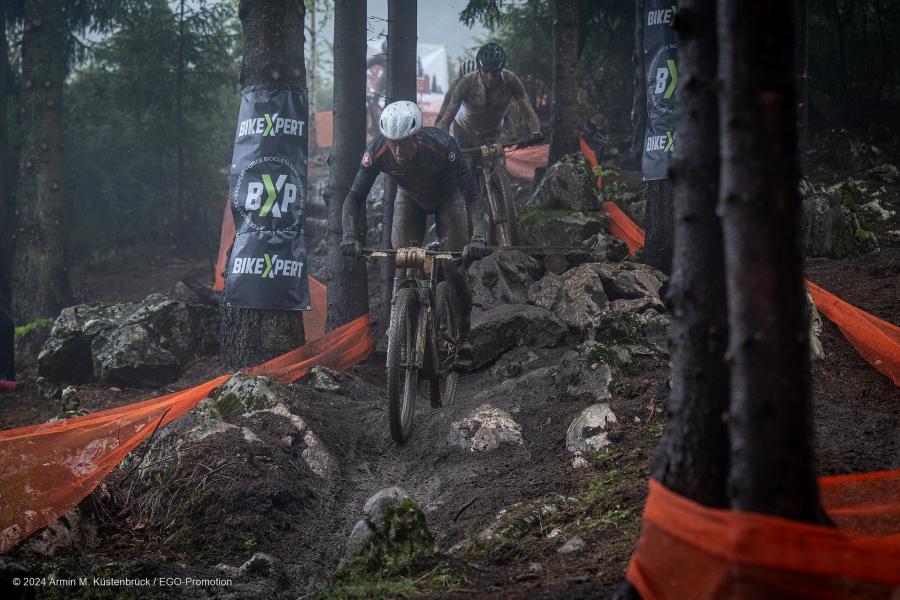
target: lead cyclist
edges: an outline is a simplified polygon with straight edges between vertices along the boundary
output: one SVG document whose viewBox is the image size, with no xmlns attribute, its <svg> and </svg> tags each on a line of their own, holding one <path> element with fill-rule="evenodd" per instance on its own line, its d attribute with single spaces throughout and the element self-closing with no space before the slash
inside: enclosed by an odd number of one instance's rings
<svg viewBox="0 0 900 600">
<path fill-rule="evenodd" d="M 390 241 L 394 249 L 409 246 L 422 246 L 425 238 L 427 214 L 434 214 L 437 234 L 443 250 L 463 251 L 464 264 L 486 256 L 485 237 L 486 217 L 484 201 L 478 185 L 467 167 L 457 142 L 446 133 L 433 127 L 423 127 L 423 115 L 418 106 L 411 101 L 398 101 L 386 106 L 379 121 L 380 135 L 371 141 L 362 157 L 358 171 L 343 205 L 342 220 L 343 230 L 341 249 L 346 256 L 359 256 L 366 232 L 355 231 L 356 216 L 379 173 L 384 172 L 394 178 L 398 186 Z M 456 368 L 465 369 L 471 365 L 471 346 L 465 339 L 470 326 L 471 294 L 464 269 L 450 265 L 444 272 L 456 294 L 459 305 L 461 342 L 457 352 Z M 471 239 L 467 239 L 467 203 L 473 210 L 473 233 Z"/>
</svg>

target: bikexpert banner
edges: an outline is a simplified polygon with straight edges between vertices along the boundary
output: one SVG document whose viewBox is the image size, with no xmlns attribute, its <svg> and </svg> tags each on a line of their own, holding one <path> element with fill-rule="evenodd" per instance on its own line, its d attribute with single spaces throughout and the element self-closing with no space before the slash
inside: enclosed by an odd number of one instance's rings
<svg viewBox="0 0 900 600">
<path fill-rule="evenodd" d="M 283 310 L 308 310 L 310 306 L 303 236 L 305 192 L 307 178 L 308 118 L 307 89 L 282 86 L 266 85 L 246 88 L 242 92 L 231 170 L 231 208 L 237 230 L 226 270 L 225 301 L 228 307 Z"/>
<path fill-rule="evenodd" d="M 674 147 L 676 118 L 675 95 L 678 81 L 677 64 L 677 38 L 671 24 L 678 8 L 675 0 L 646 0 L 643 29 L 643 55 L 646 79 L 647 99 L 647 117 L 642 164 L 643 180 L 666 179 Z"/>
</svg>

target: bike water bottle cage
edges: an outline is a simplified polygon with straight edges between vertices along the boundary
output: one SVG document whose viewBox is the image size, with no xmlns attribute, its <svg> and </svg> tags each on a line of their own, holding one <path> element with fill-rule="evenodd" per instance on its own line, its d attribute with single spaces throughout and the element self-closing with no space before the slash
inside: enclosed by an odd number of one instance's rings
<svg viewBox="0 0 900 600">
<path fill-rule="evenodd" d="M 480 48 L 476 56 L 476 61 L 479 69 L 490 72 L 501 71 L 506 63 L 506 54 L 502 47 L 498 44 L 494 42 L 489 42 Z"/>
</svg>

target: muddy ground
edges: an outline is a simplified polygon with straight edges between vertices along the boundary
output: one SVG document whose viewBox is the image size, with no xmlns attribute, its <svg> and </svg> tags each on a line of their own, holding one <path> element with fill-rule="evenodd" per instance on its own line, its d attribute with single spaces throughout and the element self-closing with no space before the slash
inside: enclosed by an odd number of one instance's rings
<svg viewBox="0 0 900 600">
<path fill-rule="evenodd" d="M 335 471 L 318 479 L 298 460 L 299 445 L 279 442 L 289 435 L 284 423 L 265 415 L 251 423 L 261 442 L 248 442 L 235 432 L 211 437 L 194 449 L 186 464 L 203 463 L 210 471 L 204 478 L 186 476 L 180 491 L 214 490 L 215 499 L 202 494 L 196 510 L 185 509 L 189 530 L 167 523 L 143 524 L 115 496 L 124 474 L 116 475 L 82 507 L 95 518 L 98 530 L 91 542 L 58 551 L 53 558 L 40 557 L 24 547 L 9 557 L 27 563 L 34 573 L 81 574 L 92 572 L 154 576 L 222 577 L 221 563 L 237 567 L 258 550 L 275 556 L 283 564 L 285 577 L 257 576 L 240 577 L 232 588 L 173 588 L 155 591 L 156 597 L 311 597 L 322 592 L 328 597 L 366 597 L 375 592 L 372 581 L 329 581 L 367 497 L 381 488 L 399 485 L 422 505 L 440 551 L 417 575 L 378 583 L 381 596 L 412 595 L 435 598 L 608 598 L 619 584 L 639 533 L 641 512 L 651 461 L 663 429 L 667 394 L 668 363 L 665 355 L 639 357 L 613 373 L 609 403 L 619 422 L 607 449 L 587 455 L 587 468 L 574 469 L 564 443 L 568 423 L 591 401 L 570 398 L 538 383 L 509 393 L 496 388 L 501 382 L 491 366 L 465 377 L 457 405 L 437 411 L 421 400 L 412 441 L 400 448 L 389 439 L 383 396 L 383 354 L 377 353 L 339 377 L 340 391 L 318 392 L 306 380 L 280 387 L 289 409 L 306 421 L 335 458 Z M 859 357 L 833 324 L 825 320 L 822 341 L 827 359 L 814 367 L 817 457 L 822 475 L 900 468 L 900 395 L 890 381 Z M 895 325 L 900 320 L 900 247 L 884 239 L 881 252 L 847 261 L 809 260 L 806 267 L 807 278 L 849 302 Z M 209 260 L 173 261 L 160 257 L 156 264 L 124 261 L 119 268 L 79 272 L 78 279 L 86 297 L 113 301 L 140 299 L 150 291 L 169 290 L 185 275 L 204 270 Z M 523 445 L 509 444 L 485 454 L 464 452 L 448 443 L 449 424 L 464 417 L 483 401 L 507 411 L 521 426 Z M 97 384 L 81 386 L 81 407 L 95 411 L 203 382 L 218 374 L 214 359 L 194 363 L 182 379 L 165 390 L 125 389 L 118 392 Z M 39 397 L 33 385 L 33 372 L 25 371 L 26 389 L 0 396 L 0 428 L 45 421 L 59 413 L 59 407 Z M 554 364 L 575 344 L 572 340 L 560 347 L 539 350 L 530 370 Z M 565 555 L 556 551 L 575 534 L 587 542 L 583 551 Z M 634 184 L 634 173 L 625 173 L 621 180 Z M 881 228 L 897 228 L 897 219 Z"/>
</svg>

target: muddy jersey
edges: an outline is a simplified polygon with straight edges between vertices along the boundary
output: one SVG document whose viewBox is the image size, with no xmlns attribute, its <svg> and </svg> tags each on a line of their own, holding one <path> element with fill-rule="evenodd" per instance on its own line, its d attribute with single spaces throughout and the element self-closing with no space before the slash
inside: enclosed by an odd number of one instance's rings
<svg viewBox="0 0 900 600">
<path fill-rule="evenodd" d="M 540 131 L 540 123 L 530 104 L 520 79 L 512 71 L 502 70 L 499 84 L 486 88 L 479 77 L 477 71 L 460 78 L 452 91 L 452 96 L 449 102 L 450 107 L 459 106 L 455 115 L 443 114 L 443 120 L 453 119 L 455 132 L 460 130 L 466 140 L 481 143 L 493 142 L 498 139 L 502 123 L 511 102 L 518 101 L 529 118 L 529 126 L 532 131 Z"/>
<path fill-rule="evenodd" d="M 466 165 L 457 142 L 449 135 L 433 127 L 424 127 L 417 133 L 418 147 L 414 158 L 402 165 L 398 163 L 389 149 L 383 136 L 376 137 L 367 147 L 344 205 L 343 219 L 344 231 L 352 231 L 355 215 L 360 204 L 364 202 L 379 173 L 386 173 L 394 178 L 398 186 L 426 212 L 433 213 L 446 200 L 452 197 L 457 189 L 462 193 L 468 205 L 477 210 L 483 210 L 480 188 Z"/>
</svg>

